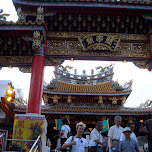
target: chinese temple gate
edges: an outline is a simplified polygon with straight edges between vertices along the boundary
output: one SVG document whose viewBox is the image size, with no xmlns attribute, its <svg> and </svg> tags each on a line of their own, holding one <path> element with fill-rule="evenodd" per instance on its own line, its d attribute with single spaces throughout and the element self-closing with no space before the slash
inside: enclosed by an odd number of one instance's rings
<svg viewBox="0 0 152 152">
<path fill-rule="evenodd" d="M 152 12 L 152 2 L 149 0 L 92 0 L 47 0 L 44 1 L 40 0 L 13 0 L 18 16 L 18 20 L 16 23 L 0 20 L 0 67 L 7 67 L 10 65 L 13 67 L 18 67 L 23 72 L 31 72 L 31 81 L 28 105 L 26 112 L 29 114 L 40 114 L 42 113 L 47 114 L 46 110 L 41 109 L 41 104 L 43 89 L 43 76 L 44 66 L 56 66 L 72 58 L 75 60 L 88 60 L 125 61 L 130 61 L 140 68 L 152 69 L 152 51 L 151 53 L 152 45 L 152 20 L 151 14 Z M 101 108 L 98 114 L 101 115 L 115 115 L 117 114 L 124 115 L 137 114 L 132 110 L 128 110 L 114 109 L 110 112 L 105 112 L 105 110 Z M 54 114 L 58 109 L 52 107 L 50 119 L 54 119 Z M 140 114 L 146 114 L 151 113 L 151 109 L 147 110 L 143 110 Z M 86 108 L 83 112 L 83 114 L 88 113 L 89 115 L 90 109 Z M 67 108 L 63 109 L 63 115 L 66 116 Z M 67 96 L 69 102 L 71 96 Z M 92 110 L 96 113 L 96 108 Z M 81 107 L 76 110 L 80 111 Z M 93 117 L 91 121 L 95 121 Z M 43 95 L 45 96 L 45 90 Z M 59 117 L 63 117 L 61 114 Z"/>
</svg>

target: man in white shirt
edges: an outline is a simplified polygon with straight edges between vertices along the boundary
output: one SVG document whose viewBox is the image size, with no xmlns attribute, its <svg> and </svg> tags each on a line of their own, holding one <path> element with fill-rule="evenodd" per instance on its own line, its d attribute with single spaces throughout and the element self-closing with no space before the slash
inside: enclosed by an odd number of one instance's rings
<svg viewBox="0 0 152 152">
<path fill-rule="evenodd" d="M 122 131 L 123 133 L 123 128 L 119 125 L 121 125 L 122 117 L 120 116 L 115 116 L 114 121 L 115 121 L 115 125 L 111 127 L 110 127 L 109 131 L 108 136 L 110 139 L 110 147 L 113 151 L 117 152 L 119 149 L 120 138 Z"/>
<path fill-rule="evenodd" d="M 131 130 L 132 132 L 130 136 L 130 138 L 136 141 L 137 143 L 137 139 L 136 136 L 134 132 L 135 125 L 133 123 L 129 123 L 128 126 Z M 121 141 L 125 140 L 125 136 L 123 132 L 120 137 L 120 141 Z"/>
<path fill-rule="evenodd" d="M 88 143 L 86 139 L 82 137 L 83 132 L 84 134 L 84 128 L 85 130 L 86 126 L 84 123 L 80 122 L 76 125 L 76 129 L 77 133 L 75 136 L 70 136 L 65 142 L 62 146 L 62 149 L 66 149 L 67 147 L 71 147 L 71 151 L 69 152 L 88 152 Z"/>
<path fill-rule="evenodd" d="M 105 145 L 103 144 L 103 140 L 102 136 L 100 132 L 102 131 L 103 127 L 103 122 L 102 121 L 98 121 L 95 128 L 91 131 L 90 137 L 90 141 L 91 140 L 95 142 L 95 145 L 93 146 L 97 146 L 97 152 L 103 152 L 103 148 L 105 148 Z"/>
<path fill-rule="evenodd" d="M 67 139 L 68 135 L 71 131 L 71 128 L 69 126 L 68 124 L 67 126 L 68 122 L 67 118 L 63 118 L 62 120 L 62 124 L 63 124 L 61 128 L 61 133 L 60 131 L 61 139 L 61 145 L 65 144 L 64 143 Z M 63 152 L 67 152 L 67 150 L 65 149 L 60 150 Z"/>
</svg>

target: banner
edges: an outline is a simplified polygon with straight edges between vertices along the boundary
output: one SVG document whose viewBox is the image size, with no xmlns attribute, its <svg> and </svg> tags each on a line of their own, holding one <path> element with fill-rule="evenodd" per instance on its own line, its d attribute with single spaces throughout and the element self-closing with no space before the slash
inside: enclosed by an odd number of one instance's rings
<svg viewBox="0 0 152 152">
<path fill-rule="evenodd" d="M 44 118 L 46 117 L 40 116 L 41 117 L 35 116 L 15 116 L 14 122 L 13 133 L 13 139 L 17 139 L 32 140 L 36 140 L 39 135 L 41 135 L 41 142 L 43 138 L 43 136 L 42 132 L 43 134 L 44 124 Z M 29 152 L 29 151 L 34 142 L 24 142 L 23 144 L 23 148 L 21 148 L 27 152 Z M 14 147 L 20 147 L 21 143 L 22 142 L 18 142 L 14 141 L 13 143 Z"/>
<path fill-rule="evenodd" d="M 56 119 L 56 122 L 57 130 L 61 130 L 62 123 L 62 119 Z"/>
<path fill-rule="evenodd" d="M 108 120 L 101 121 L 103 122 L 103 128 L 101 132 L 102 133 L 108 131 L 109 131 L 109 125 Z"/>
</svg>

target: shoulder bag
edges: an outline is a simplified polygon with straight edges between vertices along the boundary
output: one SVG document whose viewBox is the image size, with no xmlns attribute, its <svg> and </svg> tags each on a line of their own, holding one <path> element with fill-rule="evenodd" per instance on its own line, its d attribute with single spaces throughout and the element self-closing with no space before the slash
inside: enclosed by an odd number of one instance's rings
<svg viewBox="0 0 152 152">
<path fill-rule="evenodd" d="M 148 135 L 149 133 L 149 132 L 146 127 L 145 128 L 142 124 L 139 129 L 139 133 L 143 135 Z"/>
<path fill-rule="evenodd" d="M 72 148 L 72 146 L 70 146 L 69 152 L 71 152 Z M 72 138 L 71 142 L 74 141 L 74 136 L 72 136 Z"/>
</svg>

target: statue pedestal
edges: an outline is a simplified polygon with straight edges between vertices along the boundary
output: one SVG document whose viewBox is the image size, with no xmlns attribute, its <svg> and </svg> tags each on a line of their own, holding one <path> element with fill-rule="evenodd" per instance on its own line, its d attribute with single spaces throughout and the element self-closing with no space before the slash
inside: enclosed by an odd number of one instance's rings
<svg viewBox="0 0 152 152">
<path fill-rule="evenodd" d="M 39 135 L 41 135 L 41 151 L 43 151 L 43 152 L 47 149 L 46 142 L 47 127 L 47 123 L 45 117 L 45 115 L 43 115 L 32 113 L 29 113 L 25 114 L 15 114 L 14 125 L 13 130 L 13 134 L 12 139 L 16 139 L 31 140 L 36 140 Z M 33 142 L 23 142 L 23 147 L 22 149 L 26 151 L 24 152 L 29 152 L 30 149 L 33 144 Z M 17 142 L 15 141 L 11 144 L 15 144 L 13 145 L 19 147 L 21 146 L 21 142 Z"/>
</svg>

